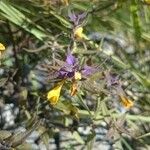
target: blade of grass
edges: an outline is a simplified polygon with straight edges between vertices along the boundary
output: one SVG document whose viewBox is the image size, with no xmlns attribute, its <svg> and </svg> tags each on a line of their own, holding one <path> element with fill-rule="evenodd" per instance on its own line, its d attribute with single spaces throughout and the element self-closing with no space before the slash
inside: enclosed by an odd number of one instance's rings
<svg viewBox="0 0 150 150">
<path fill-rule="evenodd" d="M 80 103 L 87 111 L 90 115 L 92 117 L 93 116 L 91 112 L 88 107 L 83 100 L 80 94 L 77 95 Z"/>
<path fill-rule="evenodd" d="M 47 37 L 47 35 L 44 29 L 41 27 L 33 23 L 30 19 L 15 8 L 10 4 L 8 2 L 0 1 L 0 10 L 3 12 L 0 12 L 0 15 L 4 17 L 16 25 L 17 25 L 27 31 L 32 34 L 39 39 L 42 40 Z"/>
</svg>

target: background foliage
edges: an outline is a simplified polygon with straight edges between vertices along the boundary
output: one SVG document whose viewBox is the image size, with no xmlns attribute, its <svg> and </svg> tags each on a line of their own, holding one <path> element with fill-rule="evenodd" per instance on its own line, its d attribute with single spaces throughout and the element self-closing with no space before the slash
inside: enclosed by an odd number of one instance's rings
<svg viewBox="0 0 150 150">
<path fill-rule="evenodd" d="M 103 145 L 105 149 L 150 149 L 149 139 L 150 133 L 150 92 L 150 48 L 150 2 L 147 0 L 106 0 L 42 0 L 0 0 L 0 42 L 6 46 L 5 52 L 3 52 L 0 64 L 0 106 L 1 116 L 0 125 L 1 129 L 0 136 L 0 147 L 10 149 L 34 149 L 32 144 L 24 140 L 29 136 L 33 130 L 37 131 L 39 135 L 34 142 L 40 149 L 63 149 L 69 150 L 78 149 L 95 149 Z M 134 102 L 134 106 L 129 109 L 125 109 L 115 95 L 111 96 L 108 89 L 106 90 L 102 81 L 96 75 L 87 82 L 81 82 L 82 87 L 78 89 L 77 95 L 71 97 L 69 93 L 69 84 L 62 89 L 61 96 L 57 105 L 52 107 L 46 97 L 48 91 L 58 82 L 54 80 L 54 75 L 51 70 L 51 66 L 55 65 L 55 59 L 64 61 L 68 51 L 68 47 L 70 47 L 74 55 L 80 60 L 80 64 L 87 63 L 98 66 L 102 69 L 100 73 L 109 71 L 118 76 L 128 97 Z M 86 17 L 81 24 L 87 39 L 78 40 L 72 41 L 73 29 L 75 28 L 67 15 L 72 12 L 77 13 L 85 13 Z M 21 126 L 25 127 L 26 131 L 21 136 L 21 141 L 16 138 L 18 134 L 16 130 Z M 8 106 L 14 118 L 7 120 L 7 115 L 4 114 Z M 44 143 L 42 148 L 40 147 L 40 143 Z M 103 94 L 104 90 L 107 94 Z M 111 138 L 114 134 L 114 139 Z"/>
</svg>

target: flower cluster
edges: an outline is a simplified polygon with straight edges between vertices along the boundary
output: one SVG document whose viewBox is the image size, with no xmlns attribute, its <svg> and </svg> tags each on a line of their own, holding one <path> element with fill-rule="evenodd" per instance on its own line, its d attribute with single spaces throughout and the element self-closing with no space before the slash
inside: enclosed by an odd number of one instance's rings
<svg viewBox="0 0 150 150">
<path fill-rule="evenodd" d="M 82 79 L 86 79 L 87 77 L 91 75 L 97 71 L 97 68 L 89 66 L 85 65 L 87 66 L 80 67 L 79 63 L 75 57 L 70 53 L 69 52 L 65 61 L 61 67 L 57 70 L 57 78 L 61 80 L 60 82 L 56 84 L 54 88 L 48 92 L 47 96 L 48 102 L 49 100 L 52 105 L 58 104 L 57 103 L 59 99 L 61 90 L 64 84 L 67 79 L 71 80 L 71 91 L 70 95 L 73 96 L 77 93 L 78 87 L 78 81 Z M 121 87 L 120 83 L 118 81 L 118 77 L 112 75 L 108 72 L 106 72 L 105 75 L 104 79 L 106 84 L 106 88 L 109 89 L 114 88 L 115 86 L 115 91 L 117 91 L 117 94 L 122 104 L 125 108 L 129 108 L 133 106 L 133 102 L 129 99 L 127 97 L 125 93 Z M 73 39 L 80 40 L 84 39 L 84 40 L 88 39 L 86 35 L 83 32 L 83 21 L 87 15 L 87 13 L 77 14 L 73 13 L 75 12 L 70 12 L 68 16 L 69 16 L 70 20 L 73 24 Z"/>
<path fill-rule="evenodd" d="M 47 98 L 50 102 L 53 105 L 57 104 L 60 94 L 61 90 L 63 85 L 67 79 L 71 79 L 72 84 L 71 91 L 71 96 L 75 95 L 77 91 L 77 81 L 78 81 L 84 78 L 84 79 L 91 75 L 92 73 L 96 72 L 96 68 L 89 66 L 87 66 L 87 65 L 81 68 L 76 58 L 70 53 L 67 56 L 66 60 L 64 64 L 57 72 L 58 75 L 57 78 L 62 80 L 53 88 L 53 89 L 48 92 L 47 97 Z"/>
<path fill-rule="evenodd" d="M 86 66 L 81 67 L 79 64 L 79 63 L 75 57 L 70 53 L 69 53 L 65 61 L 61 67 L 57 70 L 57 78 L 61 81 L 56 84 L 53 89 L 52 89 L 48 92 L 47 97 L 48 101 L 50 101 L 51 105 L 56 105 L 59 99 L 61 90 L 66 80 L 67 82 L 68 78 L 71 82 L 71 91 L 70 95 L 73 96 L 77 93 L 78 89 L 78 81 L 82 79 L 86 79 L 90 76 L 98 71 L 98 68 L 85 65 Z M 127 97 L 124 91 L 121 86 L 120 82 L 117 80 L 119 79 L 118 76 L 113 75 L 108 72 L 105 72 L 105 77 L 106 85 L 107 89 L 110 89 L 115 88 L 115 95 L 117 94 L 119 99 L 120 99 L 121 104 L 127 109 L 132 107 L 133 106 L 133 102 Z"/>
</svg>

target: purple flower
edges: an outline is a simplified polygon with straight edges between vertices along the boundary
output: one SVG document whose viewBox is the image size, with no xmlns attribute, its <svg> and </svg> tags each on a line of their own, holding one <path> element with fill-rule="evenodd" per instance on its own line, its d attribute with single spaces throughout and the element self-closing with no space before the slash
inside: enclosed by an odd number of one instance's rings
<svg viewBox="0 0 150 150">
<path fill-rule="evenodd" d="M 81 72 L 85 77 L 89 76 L 97 71 L 97 69 L 93 67 L 85 65 L 81 71 Z"/>
<path fill-rule="evenodd" d="M 68 12 L 68 16 L 69 16 L 71 22 L 73 22 L 75 26 L 77 26 L 81 24 L 87 15 L 87 13 L 85 13 L 85 12 L 80 14 L 76 14 L 73 12 Z"/>
<path fill-rule="evenodd" d="M 67 56 L 64 66 L 62 66 L 58 72 L 59 72 L 59 78 L 72 78 L 73 77 L 76 70 L 77 70 L 76 59 L 70 52 Z"/>
<path fill-rule="evenodd" d="M 119 83 L 119 77 L 112 74 L 109 73 L 111 72 L 107 72 L 105 76 L 106 76 L 107 87 L 113 86 L 114 85 L 118 85 Z"/>
<path fill-rule="evenodd" d="M 66 61 L 66 63 L 70 65 L 74 65 L 76 63 L 76 59 L 70 52 L 67 56 Z"/>
<path fill-rule="evenodd" d="M 70 52 L 67 56 L 66 60 L 63 66 L 58 70 L 59 74 L 58 78 L 64 79 L 65 78 L 71 78 L 75 77 L 75 75 L 77 72 L 81 74 L 86 77 L 90 75 L 96 71 L 96 68 L 95 68 L 88 66 L 87 65 L 82 68 L 80 67 L 78 62 L 76 58 L 75 58 Z M 79 69 L 80 68 L 82 69 Z"/>
</svg>

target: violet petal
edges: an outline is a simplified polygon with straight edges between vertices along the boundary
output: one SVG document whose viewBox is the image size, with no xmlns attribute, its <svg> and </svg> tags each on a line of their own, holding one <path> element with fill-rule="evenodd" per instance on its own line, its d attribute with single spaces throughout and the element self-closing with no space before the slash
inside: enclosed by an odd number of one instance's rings
<svg viewBox="0 0 150 150">
<path fill-rule="evenodd" d="M 77 17 L 74 12 L 68 12 L 68 17 L 69 15 L 70 21 L 73 21 L 71 22 L 75 23 L 77 19 Z"/>
<path fill-rule="evenodd" d="M 68 78 L 72 78 L 74 76 L 75 72 L 68 72 L 67 75 Z"/>
<path fill-rule="evenodd" d="M 66 59 L 66 63 L 70 65 L 74 65 L 76 63 L 76 59 L 72 54 L 68 54 Z"/>
<path fill-rule="evenodd" d="M 81 72 L 84 76 L 88 76 L 96 72 L 98 70 L 96 68 L 89 66 L 86 65 L 86 67 L 85 65 Z"/>
<path fill-rule="evenodd" d="M 119 80 L 118 76 L 113 75 L 109 73 L 106 73 L 106 77 L 107 87 L 109 87 L 113 85 L 117 85 L 119 83 L 118 79 Z"/>
</svg>

